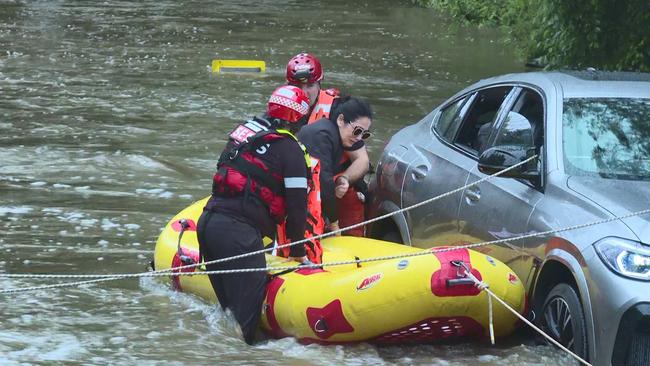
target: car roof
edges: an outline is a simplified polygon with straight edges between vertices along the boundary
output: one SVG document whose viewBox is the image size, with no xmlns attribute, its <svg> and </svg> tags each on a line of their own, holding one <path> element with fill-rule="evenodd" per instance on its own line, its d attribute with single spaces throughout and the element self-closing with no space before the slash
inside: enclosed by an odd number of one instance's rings
<svg viewBox="0 0 650 366">
<path fill-rule="evenodd" d="M 564 97 L 568 98 L 577 97 L 633 97 L 650 98 L 650 73 L 626 72 L 609 72 L 590 69 L 582 71 L 547 71 L 529 72 L 508 74 L 481 80 L 476 84 L 523 83 L 535 85 L 543 89 L 548 89 L 552 83 L 562 92 Z"/>
</svg>

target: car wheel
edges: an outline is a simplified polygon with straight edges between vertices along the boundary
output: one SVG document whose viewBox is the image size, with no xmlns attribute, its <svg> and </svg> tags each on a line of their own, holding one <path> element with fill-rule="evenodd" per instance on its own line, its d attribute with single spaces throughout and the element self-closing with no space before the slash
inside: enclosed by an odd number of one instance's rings
<svg viewBox="0 0 650 366">
<path fill-rule="evenodd" d="M 397 243 L 402 243 L 402 239 L 399 233 L 395 231 L 388 231 L 382 235 L 380 239 L 384 241 L 387 241 Z"/>
<path fill-rule="evenodd" d="M 587 355 L 587 346 L 586 323 L 585 318 L 579 298 L 573 287 L 564 283 L 555 286 L 549 293 L 543 303 L 541 320 L 542 324 L 542 329 L 549 335 L 579 356 L 586 359 Z"/>
</svg>

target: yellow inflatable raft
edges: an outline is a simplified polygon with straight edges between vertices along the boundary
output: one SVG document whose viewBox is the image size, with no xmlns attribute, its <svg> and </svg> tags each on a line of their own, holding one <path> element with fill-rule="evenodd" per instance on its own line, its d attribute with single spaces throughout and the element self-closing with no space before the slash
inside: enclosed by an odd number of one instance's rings
<svg viewBox="0 0 650 366">
<path fill-rule="evenodd" d="M 341 343 L 365 341 L 381 343 L 431 342 L 448 339 L 467 338 L 480 339 L 488 336 L 489 315 L 487 294 L 476 287 L 453 262 L 462 261 L 476 277 L 488 284 L 494 293 L 523 313 L 525 305 L 525 292 L 521 281 L 506 265 L 488 256 L 474 251 L 463 249 L 439 253 L 430 253 L 414 257 L 327 267 L 328 262 L 342 261 L 423 252 L 421 249 L 371 239 L 342 236 L 323 239 L 323 269 L 302 269 L 276 276 L 269 282 L 262 312 L 262 328 L 273 337 L 292 336 L 305 343 Z M 198 244 L 196 234 L 196 222 L 205 203 L 203 199 L 183 210 L 171 220 L 160 235 L 155 248 L 155 268 L 161 270 L 180 266 L 192 260 L 198 262 Z M 177 289 L 198 295 L 212 302 L 217 301 L 207 275 L 171 276 L 172 285 Z M 510 334 L 518 324 L 517 317 L 495 301 L 493 308 L 495 336 L 500 337 Z M 288 266 L 286 259 L 267 255 L 267 266 Z M 185 270 L 201 272 L 201 268 Z"/>
</svg>

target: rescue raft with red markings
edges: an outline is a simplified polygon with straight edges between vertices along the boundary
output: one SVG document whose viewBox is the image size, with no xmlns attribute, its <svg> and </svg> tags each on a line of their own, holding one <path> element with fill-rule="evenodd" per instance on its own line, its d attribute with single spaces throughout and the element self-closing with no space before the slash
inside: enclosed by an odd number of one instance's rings
<svg viewBox="0 0 650 366">
<path fill-rule="evenodd" d="M 423 250 L 398 244 L 365 238 L 341 236 L 323 239 L 323 269 L 301 269 L 276 276 L 269 282 L 262 312 L 262 328 L 273 337 L 293 336 L 303 343 L 342 343 L 366 341 L 378 343 L 393 343 L 432 342 L 455 339 L 482 339 L 489 336 L 488 294 L 478 289 L 457 265 L 461 261 L 474 276 L 486 283 L 495 294 L 522 313 L 525 307 L 525 291 L 521 282 L 511 269 L 494 258 L 471 250 L 461 249 L 438 253 L 424 250 L 427 254 L 405 258 L 332 266 L 326 263 L 423 252 Z M 196 234 L 196 223 L 206 202 L 202 199 L 182 211 L 169 222 L 158 239 L 155 250 L 156 271 L 180 266 L 190 261 L 198 261 L 198 244 Z M 174 287 L 182 291 L 195 294 L 212 302 L 217 301 L 207 276 L 203 275 L 169 277 Z M 518 324 L 518 318 L 496 301 L 493 307 L 495 336 L 502 337 L 512 333 Z M 288 266 L 284 258 L 267 255 L 267 266 Z M 201 272 L 201 268 L 191 268 L 184 271 Z"/>
</svg>

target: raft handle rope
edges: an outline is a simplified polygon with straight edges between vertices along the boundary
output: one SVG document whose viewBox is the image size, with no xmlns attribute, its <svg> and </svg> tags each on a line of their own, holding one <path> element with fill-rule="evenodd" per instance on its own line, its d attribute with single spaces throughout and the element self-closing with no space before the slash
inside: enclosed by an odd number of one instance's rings
<svg viewBox="0 0 650 366">
<path fill-rule="evenodd" d="M 451 261 L 451 264 L 458 268 L 458 276 L 463 278 L 459 280 L 464 280 L 464 284 L 472 284 L 476 286 L 480 290 L 484 290 L 490 287 L 488 284 L 482 281 L 479 281 L 476 277 L 471 274 L 471 271 L 467 264 L 460 260 L 455 261 Z M 488 304 L 489 326 L 489 331 L 491 344 L 495 345 L 494 327 L 492 298 L 488 295 Z"/>
<path fill-rule="evenodd" d="M 471 272 L 464 262 L 459 261 L 458 265 L 462 267 L 465 271 L 466 276 L 470 278 L 480 290 L 485 291 L 488 295 L 489 302 L 488 303 L 490 315 L 490 332 L 492 341 L 494 345 L 494 341 L 492 315 L 492 298 L 496 299 L 499 302 L 508 310 L 518 317 L 521 321 L 528 325 L 544 337 L 553 344 L 569 354 L 582 364 L 589 366 L 592 365 L 554 339 L 523 316 L 503 300 L 496 295 L 489 289 L 489 285 L 484 282 L 477 279 Z"/>
<path fill-rule="evenodd" d="M 314 263 L 308 260 L 306 260 L 306 261 L 297 266 L 293 266 L 291 267 L 272 274 L 269 274 L 269 280 L 271 280 L 275 278 L 276 277 L 286 274 L 297 271 L 298 270 L 307 268 L 308 269 L 322 269 L 324 265 Z M 266 267 L 269 268 L 271 267 Z"/>
<path fill-rule="evenodd" d="M 177 253 L 181 262 L 186 265 L 197 265 L 193 258 L 184 254 L 181 244 L 181 240 L 184 233 L 190 226 L 189 222 L 184 218 L 177 221 L 181 227 L 178 238 Z M 180 267 L 174 267 L 175 271 Z"/>
<path fill-rule="evenodd" d="M 322 333 L 327 332 L 328 328 L 326 322 L 324 318 L 320 318 L 314 323 L 314 327 L 313 328 L 316 333 Z"/>
</svg>

